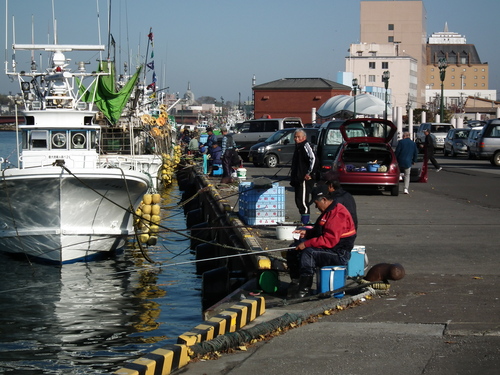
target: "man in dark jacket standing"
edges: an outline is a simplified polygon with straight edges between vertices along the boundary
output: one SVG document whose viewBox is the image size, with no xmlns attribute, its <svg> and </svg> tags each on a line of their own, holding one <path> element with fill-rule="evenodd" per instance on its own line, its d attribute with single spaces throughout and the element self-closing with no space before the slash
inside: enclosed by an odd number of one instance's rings
<svg viewBox="0 0 500 375">
<path fill-rule="evenodd" d="M 417 161 L 418 153 L 417 147 L 414 141 L 410 140 L 410 132 L 403 132 L 403 138 L 398 142 L 395 153 L 400 169 L 404 174 L 404 194 L 409 194 L 410 173 L 412 165 Z"/>
<path fill-rule="evenodd" d="M 301 221 L 304 225 L 309 223 L 310 213 L 309 209 L 310 203 L 310 195 L 314 182 L 312 178 L 312 174 L 314 169 L 316 158 L 311 146 L 307 141 L 307 134 L 301 129 L 299 129 L 294 132 L 295 148 L 291 168 L 291 180 L 290 184 L 294 187 L 295 193 L 295 202 L 301 216 Z"/>
</svg>

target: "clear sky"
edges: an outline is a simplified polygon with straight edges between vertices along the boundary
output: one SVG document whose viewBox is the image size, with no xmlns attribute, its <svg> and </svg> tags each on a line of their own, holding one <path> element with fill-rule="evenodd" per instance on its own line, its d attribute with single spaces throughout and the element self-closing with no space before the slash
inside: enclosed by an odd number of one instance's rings
<svg viewBox="0 0 500 375">
<path fill-rule="evenodd" d="M 112 4 L 111 31 L 117 44 L 117 62 L 121 65 L 128 60 L 134 65 L 146 60 L 147 36 L 151 27 L 154 35 L 154 57 L 158 88 L 169 86 L 169 92 L 178 92 L 183 96 L 189 81 L 195 97 L 208 96 L 234 101 L 251 99 L 251 87 L 253 74 L 258 85 L 281 78 L 320 77 L 336 81 L 337 71 L 343 71 L 350 43 L 359 43 L 360 26 L 359 22 L 360 0 L 178 0 L 54 0 L 59 44 L 99 44 L 98 6 L 102 44 L 107 44 L 108 4 Z M 489 89 L 500 90 L 500 59 L 498 17 L 500 10 L 500 0 L 424 0 L 427 16 L 427 34 L 443 30 L 446 21 L 450 31 L 464 35 L 469 43 L 475 45 L 482 61 L 489 63 Z M 16 43 L 31 43 L 32 15 L 34 19 L 36 44 L 53 40 L 52 13 L 52 0 L 9 0 L 8 5 L 8 46 L 12 44 L 12 17 L 15 17 Z M 0 93 L 19 92 L 18 88 L 10 83 L 4 74 L 0 74 Z M 17 53 L 18 70 L 29 69 L 30 52 Z M 3 0 L 2 34 L 5 48 L 5 0 Z M 98 55 L 86 54 L 84 58 L 92 63 L 93 70 Z M 74 61 L 79 60 L 78 56 L 66 55 Z M 10 61 L 10 48 L 7 54 Z"/>
</svg>

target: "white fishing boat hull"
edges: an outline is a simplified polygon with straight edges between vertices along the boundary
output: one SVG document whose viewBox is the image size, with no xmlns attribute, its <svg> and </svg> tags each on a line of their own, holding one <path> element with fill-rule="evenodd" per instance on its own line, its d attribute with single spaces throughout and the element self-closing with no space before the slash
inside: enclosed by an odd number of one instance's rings
<svg viewBox="0 0 500 375">
<path fill-rule="evenodd" d="M 27 169 L 5 169 L 0 176 L 0 250 L 9 253 L 22 254 L 45 261 L 61 264 L 84 260 L 88 260 L 105 255 L 123 246 L 128 238 L 133 235 L 133 213 L 149 187 L 148 176 L 139 172 L 114 168 L 72 169 L 71 174 L 59 166 Z"/>
</svg>

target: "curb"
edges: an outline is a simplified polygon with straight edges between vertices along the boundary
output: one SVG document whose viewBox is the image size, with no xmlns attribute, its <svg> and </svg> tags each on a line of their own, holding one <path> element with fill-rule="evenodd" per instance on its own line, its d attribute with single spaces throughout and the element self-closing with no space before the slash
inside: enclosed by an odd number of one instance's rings
<svg viewBox="0 0 500 375">
<path fill-rule="evenodd" d="M 201 324 L 197 326 L 191 331 L 179 336 L 176 344 L 171 344 L 155 350 L 129 363 L 126 363 L 122 368 L 112 373 L 116 375 L 141 375 L 158 374 L 167 375 L 176 370 L 188 364 L 190 360 L 188 349 L 191 345 L 199 344 L 207 340 L 211 340 L 221 335 L 234 332 L 243 327 L 265 312 L 265 301 L 264 297 L 250 297 L 239 302 Z"/>
</svg>

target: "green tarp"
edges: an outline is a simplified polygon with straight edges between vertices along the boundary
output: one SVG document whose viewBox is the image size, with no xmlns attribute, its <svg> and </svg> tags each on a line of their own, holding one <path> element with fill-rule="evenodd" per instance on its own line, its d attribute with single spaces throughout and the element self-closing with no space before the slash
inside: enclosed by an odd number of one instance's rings
<svg viewBox="0 0 500 375">
<path fill-rule="evenodd" d="M 100 110 L 112 124 L 116 124 L 118 121 L 136 83 L 142 68 L 142 65 L 118 93 L 115 88 L 115 70 L 113 62 L 101 61 L 99 67 L 99 71 L 102 72 L 111 73 L 108 75 L 100 76 L 97 82 L 97 90 L 94 90 L 95 84 L 85 92 L 85 88 L 78 82 L 82 96 L 82 100 L 86 102 L 92 102 L 93 97 L 95 103 Z"/>
</svg>

